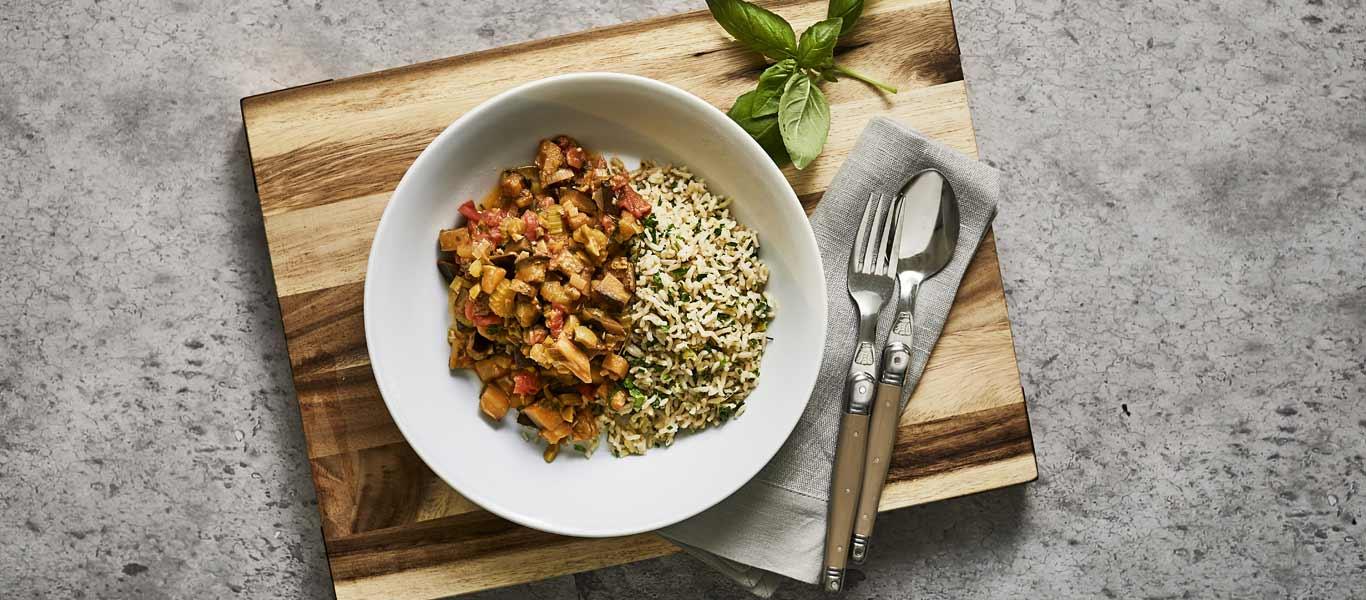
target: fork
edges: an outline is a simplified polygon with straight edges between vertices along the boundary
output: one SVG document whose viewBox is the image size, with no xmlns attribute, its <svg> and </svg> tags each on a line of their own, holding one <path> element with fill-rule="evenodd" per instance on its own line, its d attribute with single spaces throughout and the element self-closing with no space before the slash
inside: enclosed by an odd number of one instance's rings
<svg viewBox="0 0 1366 600">
<path fill-rule="evenodd" d="M 846 401 L 843 408 L 833 470 L 825 549 L 822 588 L 830 592 L 840 591 L 848 558 L 848 544 L 852 531 L 862 480 L 862 471 L 866 453 L 870 411 L 876 386 L 877 363 L 874 351 L 878 315 L 892 296 L 894 287 L 892 250 L 897 247 L 900 231 L 898 224 L 900 195 L 889 199 L 885 194 L 870 193 L 851 251 L 847 277 L 848 291 L 859 311 L 858 338 L 846 385 Z"/>
</svg>

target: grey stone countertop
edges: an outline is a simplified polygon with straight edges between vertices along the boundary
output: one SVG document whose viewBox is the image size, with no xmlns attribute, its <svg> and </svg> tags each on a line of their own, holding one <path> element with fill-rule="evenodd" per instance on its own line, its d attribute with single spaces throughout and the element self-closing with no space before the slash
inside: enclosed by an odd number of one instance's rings
<svg viewBox="0 0 1366 600">
<path fill-rule="evenodd" d="M 896 512 L 879 524 L 886 547 L 853 580 L 846 598 L 1160 597 L 1349 598 L 1366 590 L 1366 89 L 1366 10 L 1360 0 L 1270 2 L 994 2 L 958 0 L 955 14 L 982 157 L 1005 172 L 1009 192 L 997 221 L 999 247 L 1041 474 L 1032 484 Z M 46 2 L 0 1 L 0 596 L 7 598 L 321 598 L 332 594 L 237 102 L 246 95 L 654 15 L 702 8 L 702 0 L 559 2 L 552 10 L 532 0 L 400 3 L 344 1 L 195 3 L 178 0 Z M 747 598 L 724 578 L 682 555 L 473 595 L 478 599 Z M 820 598 L 818 591 L 795 584 L 780 588 L 777 599 Z"/>
</svg>

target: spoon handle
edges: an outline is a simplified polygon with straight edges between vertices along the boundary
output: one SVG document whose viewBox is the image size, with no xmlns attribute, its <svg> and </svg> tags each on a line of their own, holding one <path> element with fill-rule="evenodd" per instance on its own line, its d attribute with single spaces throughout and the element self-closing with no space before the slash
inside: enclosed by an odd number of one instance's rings
<svg viewBox="0 0 1366 600">
<path fill-rule="evenodd" d="M 882 372 L 871 413 L 869 436 L 857 513 L 850 545 L 850 559 L 855 564 L 863 564 L 867 555 L 882 493 L 892 458 L 900 414 L 900 400 L 911 357 L 911 345 L 914 329 L 913 311 L 905 310 L 897 313 L 881 358 Z M 913 306 L 918 284 L 909 286 L 909 303 L 903 303 L 906 307 Z"/>
<path fill-rule="evenodd" d="M 862 564 L 866 557 L 890 463 L 899 419 L 899 402 L 902 386 L 880 383 L 870 423 L 867 454 L 857 512 L 850 547 L 850 559 L 855 564 Z"/>
</svg>

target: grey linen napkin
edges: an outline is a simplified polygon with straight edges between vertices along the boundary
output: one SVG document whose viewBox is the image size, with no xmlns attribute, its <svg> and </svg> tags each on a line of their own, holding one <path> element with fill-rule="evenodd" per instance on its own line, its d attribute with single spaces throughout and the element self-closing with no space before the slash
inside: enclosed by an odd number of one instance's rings
<svg viewBox="0 0 1366 600">
<path fill-rule="evenodd" d="M 815 584 L 818 579 L 822 558 L 828 496 L 845 379 L 856 336 L 856 310 L 846 289 L 846 268 L 852 240 L 871 192 L 895 193 L 908 175 L 930 167 L 941 171 L 954 188 L 960 209 L 960 235 L 953 260 L 943 271 L 922 285 L 917 299 L 914 345 L 907 390 L 913 389 L 942 330 L 964 272 L 993 217 L 999 193 L 998 171 L 925 137 L 894 120 L 878 116 L 869 123 L 810 219 L 822 255 L 829 301 L 827 345 L 819 375 L 806 410 L 788 441 L 754 479 L 717 505 L 688 520 L 660 530 L 660 534 L 761 597 L 769 597 L 784 576 Z M 878 340 L 880 344 L 885 338 L 895 304 L 894 300 L 883 310 Z M 907 391 L 901 401 L 903 411 L 909 396 Z"/>
</svg>

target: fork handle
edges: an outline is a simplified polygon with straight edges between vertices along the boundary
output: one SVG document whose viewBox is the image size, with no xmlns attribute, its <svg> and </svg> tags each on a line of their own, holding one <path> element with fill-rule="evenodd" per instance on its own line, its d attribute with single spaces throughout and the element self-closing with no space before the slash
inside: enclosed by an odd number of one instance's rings
<svg viewBox="0 0 1366 600">
<path fill-rule="evenodd" d="M 878 511 L 881 495 L 884 488 L 891 460 L 899 419 L 899 403 L 902 387 L 880 382 L 872 413 L 868 438 L 868 446 L 858 507 L 851 543 L 851 561 L 861 565 L 865 560 Z"/>
<path fill-rule="evenodd" d="M 841 419 L 840 430 L 836 449 L 825 545 L 824 565 L 822 571 L 822 588 L 828 592 L 837 592 L 841 590 L 849 552 L 848 545 L 853 527 L 854 514 L 858 503 L 861 481 L 861 474 L 865 456 L 869 416 L 866 412 L 862 414 L 845 411 Z M 863 384 L 871 387 L 875 383 L 866 379 Z"/>
</svg>

